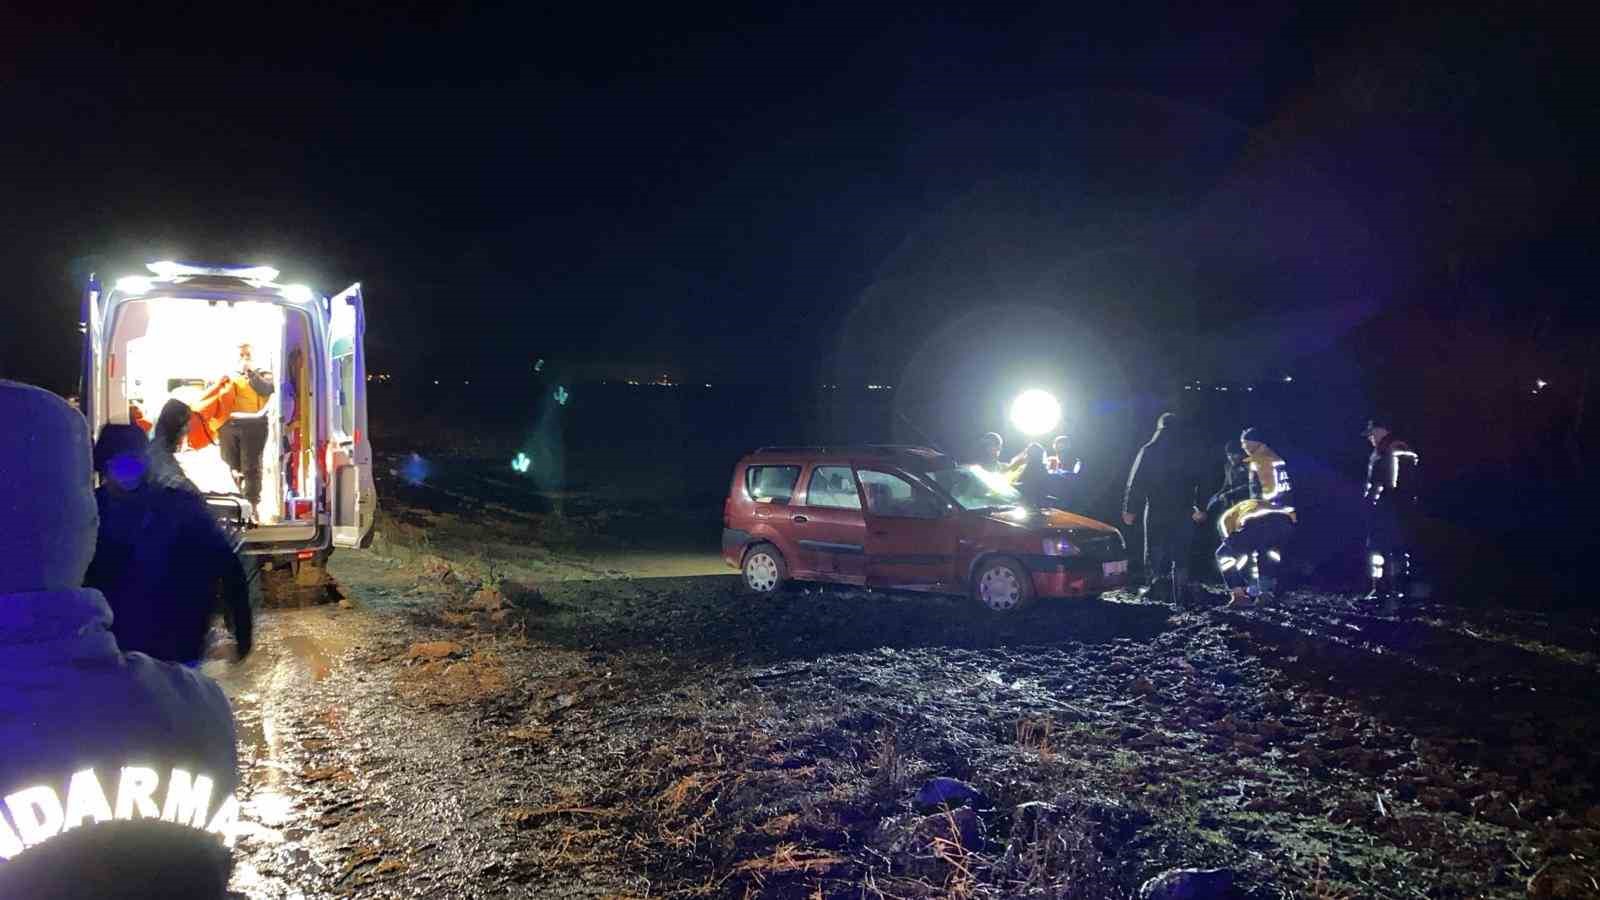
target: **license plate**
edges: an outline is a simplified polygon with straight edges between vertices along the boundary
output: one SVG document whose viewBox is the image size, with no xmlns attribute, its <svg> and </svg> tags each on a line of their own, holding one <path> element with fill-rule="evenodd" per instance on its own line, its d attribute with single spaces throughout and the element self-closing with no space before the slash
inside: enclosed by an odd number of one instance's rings
<svg viewBox="0 0 1600 900">
<path fill-rule="evenodd" d="M 1126 560 L 1103 563 L 1103 576 L 1108 577 L 1122 575 L 1126 575 L 1128 564 Z"/>
</svg>

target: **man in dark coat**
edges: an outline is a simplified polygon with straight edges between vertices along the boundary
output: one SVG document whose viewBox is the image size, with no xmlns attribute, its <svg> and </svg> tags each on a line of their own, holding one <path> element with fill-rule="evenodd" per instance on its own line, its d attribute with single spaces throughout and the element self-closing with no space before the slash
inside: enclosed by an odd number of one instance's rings
<svg viewBox="0 0 1600 900">
<path fill-rule="evenodd" d="M 235 635 L 240 658 L 248 654 L 252 643 L 253 622 L 244 570 L 230 543 L 196 492 L 155 483 L 148 473 L 147 445 L 141 430 L 129 425 L 106 425 L 95 448 L 95 464 L 104 481 L 95 494 L 100 524 L 94 555 L 83 583 L 101 592 L 114 613 L 112 630 L 124 651 L 137 651 L 165 661 L 197 665 L 202 660 L 220 582 L 226 613 Z"/>
<path fill-rule="evenodd" d="M 1131 467 L 1122 504 L 1122 523 L 1131 526 L 1143 514 L 1145 543 L 1144 562 L 1149 583 L 1148 593 L 1155 596 L 1166 590 L 1182 592 L 1188 585 L 1188 562 L 1195 525 L 1197 479 L 1194 475 L 1194 455 L 1183 437 L 1176 413 L 1167 412 L 1158 417 L 1155 434 L 1140 449 Z"/>
<path fill-rule="evenodd" d="M 223 897 L 238 814 L 235 734 L 228 702 L 216 683 L 193 671 L 120 649 L 110 629 L 112 614 L 101 594 L 79 586 L 94 547 L 97 513 L 90 482 L 91 460 L 86 420 L 58 397 L 36 388 L 0 380 L 0 417 L 14 426 L 0 431 L 0 635 L 0 786 L 0 897 Z"/>
</svg>

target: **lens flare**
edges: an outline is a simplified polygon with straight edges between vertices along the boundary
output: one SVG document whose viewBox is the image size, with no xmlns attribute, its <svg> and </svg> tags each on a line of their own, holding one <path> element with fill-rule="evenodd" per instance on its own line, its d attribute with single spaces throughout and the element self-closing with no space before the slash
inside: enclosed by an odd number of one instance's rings
<svg viewBox="0 0 1600 900">
<path fill-rule="evenodd" d="M 1010 411 L 1010 418 L 1013 426 L 1026 435 L 1040 435 L 1054 430 L 1059 424 L 1061 417 L 1060 405 L 1053 396 L 1043 390 L 1033 389 L 1022 393 L 1013 401 Z"/>
</svg>

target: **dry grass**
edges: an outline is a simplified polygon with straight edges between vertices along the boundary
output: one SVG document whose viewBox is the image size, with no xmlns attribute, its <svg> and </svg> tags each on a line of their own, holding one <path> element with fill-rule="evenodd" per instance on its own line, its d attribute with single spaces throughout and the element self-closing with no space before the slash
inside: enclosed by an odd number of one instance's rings
<svg viewBox="0 0 1600 900">
<path fill-rule="evenodd" d="M 974 871 L 975 863 L 973 851 L 964 846 L 960 829 L 952 811 L 946 808 L 944 814 L 949 836 L 935 836 L 932 842 L 932 849 L 935 857 L 947 864 L 950 869 L 943 886 L 944 896 L 950 900 L 968 900 L 974 896 L 979 885 Z"/>
<path fill-rule="evenodd" d="M 505 692 L 510 685 L 501 656 L 492 649 L 475 650 L 465 659 L 436 659 L 420 665 L 402 668 L 399 673 L 399 685 L 401 696 L 408 700 L 436 707 L 487 701 Z"/>
<path fill-rule="evenodd" d="M 1306 900 L 1355 900 L 1356 894 L 1337 887 L 1328 880 L 1329 861 L 1326 857 L 1318 858 L 1311 880 L 1306 886 Z"/>
<path fill-rule="evenodd" d="M 883 792 L 892 792 L 899 789 L 907 779 L 906 762 L 900 751 L 896 737 L 892 732 L 884 731 L 879 738 L 872 759 L 875 787 Z"/>
<path fill-rule="evenodd" d="M 514 807 L 503 813 L 502 818 L 507 824 L 520 828 L 528 828 L 547 818 L 562 816 L 597 818 L 601 819 L 618 818 L 622 815 L 619 811 L 600 807 L 581 806 L 561 804 L 553 804 L 547 806 L 534 808 L 526 807 Z"/>
<path fill-rule="evenodd" d="M 680 778 L 657 796 L 655 806 L 658 811 L 670 815 L 680 812 L 694 799 L 703 797 L 721 783 L 722 776 L 701 771 L 696 771 Z"/>
<path fill-rule="evenodd" d="M 794 873 L 820 873 L 847 862 L 844 858 L 819 850 L 803 848 L 796 844 L 785 842 L 776 846 L 770 856 L 746 861 L 734 866 L 733 873 L 752 875 L 759 883 L 771 874 Z"/>
<path fill-rule="evenodd" d="M 1017 744 L 1024 749 L 1036 753 L 1041 762 L 1048 762 L 1055 758 L 1056 754 L 1053 741 L 1055 723 L 1049 718 L 1041 719 L 1024 719 L 1019 721 L 1016 728 Z"/>
</svg>

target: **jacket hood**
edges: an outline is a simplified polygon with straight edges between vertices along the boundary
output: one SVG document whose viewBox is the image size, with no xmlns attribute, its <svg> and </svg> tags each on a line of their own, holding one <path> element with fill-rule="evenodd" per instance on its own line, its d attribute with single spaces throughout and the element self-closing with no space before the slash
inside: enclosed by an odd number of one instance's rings
<svg viewBox="0 0 1600 900">
<path fill-rule="evenodd" d="M 66 590 L 0 594 L 0 654 L 8 663 L 0 675 L 0 683 L 8 683 L 20 678 L 35 677 L 42 663 L 114 658 L 121 654 L 110 630 L 113 614 L 100 592 L 90 589 L 78 588 Z"/>
<path fill-rule="evenodd" d="M 0 419 L 10 426 L 0 430 L 0 595 L 39 591 L 55 591 L 79 587 L 96 545 L 97 511 L 92 489 L 91 447 L 86 419 L 55 395 L 38 388 L 0 380 Z"/>
</svg>

